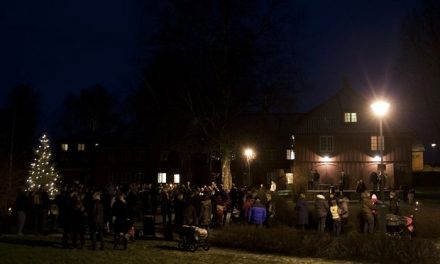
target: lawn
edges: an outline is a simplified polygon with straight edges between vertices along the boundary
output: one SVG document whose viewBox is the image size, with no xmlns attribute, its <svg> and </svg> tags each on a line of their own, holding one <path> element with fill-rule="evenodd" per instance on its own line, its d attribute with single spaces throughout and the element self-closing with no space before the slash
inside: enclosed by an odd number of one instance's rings
<svg viewBox="0 0 440 264">
<path fill-rule="evenodd" d="M 198 250 L 194 253 L 190 252 L 185 252 L 177 250 L 177 242 L 173 241 L 153 240 L 139 240 L 129 244 L 128 251 L 108 249 L 101 251 L 94 251 L 87 249 L 80 250 L 74 249 L 62 249 L 55 247 L 59 241 L 50 237 L 45 237 L 27 236 L 18 238 L 14 236 L 4 236 L 0 238 L 0 249 L 1 263 L 30 263 L 34 264 L 43 263 L 110 263 L 152 263 L 169 264 L 201 263 L 205 264 L 210 263 L 227 263 L 248 264 L 263 263 L 273 264 L 318 263 L 354 263 L 346 261 L 336 261 L 308 258 L 299 258 L 275 255 L 255 254 L 243 251 L 230 249 L 212 248 L 208 251 Z"/>
</svg>

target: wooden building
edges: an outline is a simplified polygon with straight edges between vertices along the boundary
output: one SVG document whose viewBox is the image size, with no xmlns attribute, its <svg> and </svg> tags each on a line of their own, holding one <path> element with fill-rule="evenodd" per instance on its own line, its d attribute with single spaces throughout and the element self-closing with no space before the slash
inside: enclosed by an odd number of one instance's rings
<svg viewBox="0 0 440 264">
<path fill-rule="evenodd" d="M 370 106 L 374 98 L 368 98 L 346 85 L 337 94 L 307 113 L 294 131 L 296 157 L 294 171 L 296 177 L 300 177 L 305 182 L 309 180 L 311 170 L 316 169 L 320 175 L 320 183 L 338 185 L 340 181 L 342 171 L 344 171 L 347 181 L 347 188 L 354 189 L 359 179 L 363 179 L 369 189 L 373 187 L 370 181 L 370 173 L 379 171 L 380 155 L 379 118 L 373 114 Z M 398 188 L 403 185 L 411 186 L 412 152 L 412 138 L 411 134 L 402 121 L 403 117 L 398 115 L 397 105 L 391 102 L 390 112 L 383 119 L 384 150 L 383 155 L 383 162 L 386 166 L 385 171 L 387 176 L 385 187 L 391 189 Z"/>
</svg>

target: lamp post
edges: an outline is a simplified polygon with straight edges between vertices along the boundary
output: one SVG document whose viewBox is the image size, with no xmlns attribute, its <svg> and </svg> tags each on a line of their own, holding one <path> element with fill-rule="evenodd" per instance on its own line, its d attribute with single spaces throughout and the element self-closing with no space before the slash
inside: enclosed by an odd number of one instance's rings
<svg viewBox="0 0 440 264">
<path fill-rule="evenodd" d="M 379 120 L 379 136 L 378 145 L 380 153 L 380 167 L 379 169 L 381 178 L 380 181 L 380 185 L 381 199 L 384 203 L 385 199 L 383 187 L 384 183 L 384 165 L 383 158 L 384 146 L 384 142 L 382 124 L 383 117 L 387 114 L 390 105 L 388 102 L 384 101 L 377 101 L 370 105 L 375 115 L 378 116 Z"/>
<path fill-rule="evenodd" d="M 244 151 L 244 155 L 246 158 L 248 169 L 248 183 L 250 183 L 251 179 L 251 162 L 255 157 L 255 152 L 250 148 L 246 148 Z"/>
</svg>

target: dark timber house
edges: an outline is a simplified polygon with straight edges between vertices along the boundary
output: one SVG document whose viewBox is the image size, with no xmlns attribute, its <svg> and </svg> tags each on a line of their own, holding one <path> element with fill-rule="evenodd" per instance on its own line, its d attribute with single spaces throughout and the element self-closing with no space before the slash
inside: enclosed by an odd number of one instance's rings
<svg viewBox="0 0 440 264">
<path fill-rule="evenodd" d="M 373 114 L 370 105 L 375 98 L 368 98 L 346 85 L 337 94 L 313 109 L 306 114 L 295 130 L 294 134 L 296 146 L 295 175 L 302 178 L 306 182 L 312 169 L 316 169 L 321 176 L 320 181 L 321 185 L 339 184 L 341 172 L 344 171 L 348 180 L 347 184 L 349 189 L 355 189 L 358 180 L 363 179 L 369 189 L 371 188 L 370 177 L 371 172 L 378 171 L 380 162 L 379 135 L 379 119 Z M 408 129 L 404 127 L 403 117 L 399 116 L 398 105 L 391 103 L 391 107 L 389 112 L 383 119 L 384 150 L 383 155 L 383 161 L 386 166 L 385 170 L 387 177 L 385 188 L 396 189 L 403 185 L 411 186 L 412 152 L 412 136 Z"/>
</svg>

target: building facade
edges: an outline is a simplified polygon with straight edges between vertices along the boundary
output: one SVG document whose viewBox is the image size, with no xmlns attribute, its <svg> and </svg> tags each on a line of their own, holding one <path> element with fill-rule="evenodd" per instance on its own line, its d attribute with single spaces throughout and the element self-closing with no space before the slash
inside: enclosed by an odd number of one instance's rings
<svg viewBox="0 0 440 264">
<path fill-rule="evenodd" d="M 306 114 L 295 130 L 295 177 L 301 177 L 304 183 L 308 181 L 312 170 L 316 170 L 320 175 L 320 185 L 339 185 L 342 173 L 344 174 L 346 188 L 355 189 L 358 180 L 362 179 L 366 184 L 368 189 L 373 187 L 369 177 L 374 172 L 379 172 L 381 146 L 383 146 L 383 162 L 385 166 L 386 180 L 385 187 L 391 189 L 398 188 L 403 185 L 411 185 L 412 135 L 403 125 L 401 118 L 397 114 L 396 107 L 392 104 L 390 112 L 383 119 L 383 142 L 379 136 L 379 119 L 373 113 L 370 107 L 373 99 L 367 98 L 346 85 L 335 95 Z"/>
</svg>

